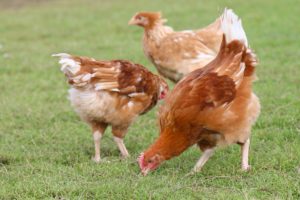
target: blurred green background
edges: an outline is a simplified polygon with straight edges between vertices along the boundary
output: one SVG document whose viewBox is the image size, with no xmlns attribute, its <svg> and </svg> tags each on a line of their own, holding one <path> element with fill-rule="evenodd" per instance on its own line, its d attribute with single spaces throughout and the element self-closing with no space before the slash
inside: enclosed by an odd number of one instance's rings
<svg viewBox="0 0 300 200">
<path fill-rule="evenodd" d="M 300 55 L 300 0 L 254 0 L 250 1 L 238 0 L 207 1 L 203 0 L 167 0 L 163 1 L 135 0 L 62 0 L 0 0 L 0 199 L 300 199 L 300 63 L 299 59 Z M 238 145 L 218 150 L 205 166 L 203 171 L 193 176 L 184 177 L 192 168 L 200 155 L 198 148 L 191 148 L 179 157 L 165 163 L 158 170 L 146 177 L 141 176 L 135 160 L 139 153 L 149 146 L 157 136 L 156 108 L 149 113 L 141 117 L 134 123 L 124 140 L 132 158 L 120 162 L 118 150 L 108 129 L 102 141 L 101 152 L 106 162 L 97 165 L 90 160 L 94 150 L 90 129 L 76 116 L 67 99 L 67 85 L 56 59 L 50 58 L 52 53 L 63 52 L 94 57 L 100 59 L 127 59 L 143 64 L 154 72 L 156 68 L 144 57 L 141 45 L 142 29 L 126 25 L 132 15 L 139 11 L 162 11 L 170 26 L 178 30 L 200 28 L 214 21 L 222 12 L 225 7 L 232 8 L 241 18 L 251 46 L 256 52 L 260 61 L 257 72 L 259 79 L 255 85 L 255 90 L 262 102 L 262 114 L 253 130 L 250 157 L 251 171 L 247 173 L 240 172 L 240 150 Z"/>
</svg>

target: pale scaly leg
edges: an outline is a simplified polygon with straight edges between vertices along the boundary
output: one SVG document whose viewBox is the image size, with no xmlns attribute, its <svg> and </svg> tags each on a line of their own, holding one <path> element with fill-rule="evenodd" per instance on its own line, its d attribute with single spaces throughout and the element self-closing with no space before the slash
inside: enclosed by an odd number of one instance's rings
<svg viewBox="0 0 300 200">
<path fill-rule="evenodd" d="M 241 155 L 242 153 L 241 166 L 243 171 L 247 171 L 250 170 L 250 165 L 248 163 L 249 150 L 250 144 L 250 139 L 247 139 L 245 143 L 241 144 Z"/>
<path fill-rule="evenodd" d="M 107 126 L 106 124 L 96 124 L 98 125 L 93 125 L 93 136 L 95 148 L 95 156 L 91 158 L 94 162 L 99 163 L 101 162 L 100 149 L 100 142 L 105 130 Z"/>
<path fill-rule="evenodd" d="M 114 140 L 116 143 L 121 153 L 122 157 L 122 158 L 126 158 L 130 155 L 129 154 L 124 143 L 123 138 L 121 138 L 114 136 Z"/>
<path fill-rule="evenodd" d="M 196 164 L 193 169 L 193 172 L 199 172 L 204 165 L 213 154 L 214 153 L 214 149 L 206 149 L 203 153 L 200 158 Z"/>
<path fill-rule="evenodd" d="M 116 143 L 121 153 L 122 158 L 126 158 L 130 155 L 129 154 L 124 143 L 123 139 L 127 132 L 127 127 L 114 127 L 113 125 L 112 130 L 112 132 L 114 136 L 114 140 Z"/>
</svg>

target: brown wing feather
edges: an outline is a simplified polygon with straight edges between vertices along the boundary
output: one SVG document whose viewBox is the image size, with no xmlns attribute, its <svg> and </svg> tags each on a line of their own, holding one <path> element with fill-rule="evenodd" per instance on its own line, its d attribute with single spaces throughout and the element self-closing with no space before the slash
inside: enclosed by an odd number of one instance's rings
<svg viewBox="0 0 300 200">
<path fill-rule="evenodd" d="M 83 74 L 92 74 L 90 83 L 96 86 L 94 87 L 99 90 L 105 90 L 119 92 L 120 94 L 129 95 L 135 93 L 143 93 L 148 95 L 158 91 L 158 77 L 152 73 L 142 66 L 125 60 L 99 61 L 92 59 L 84 57 L 75 57 L 74 55 L 73 59 L 80 63 L 81 68 L 76 76 L 80 76 Z"/>
<path fill-rule="evenodd" d="M 236 93 L 235 84 L 233 80 L 229 77 L 225 75 L 220 76 L 215 73 L 209 73 L 207 74 L 203 74 L 199 76 L 193 81 L 188 80 L 180 82 L 166 99 L 166 105 L 161 110 L 161 117 L 164 121 L 164 126 L 171 121 L 183 125 L 192 124 L 195 119 L 200 119 L 196 116 L 202 116 L 205 112 L 210 110 L 210 108 L 215 108 L 220 107 L 229 103 L 235 98 Z M 201 120 L 196 122 L 201 124 Z"/>
<path fill-rule="evenodd" d="M 248 54 L 242 42 L 235 40 L 231 42 L 228 44 L 226 44 L 226 40 L 224 35 L 223 34 L 222 44 L 221 42 L 220 50 L 216 58 L 211 62 L 204 67 L 200 69 L 198 69 L 193 72 L 193 76 L 189 76 L 189 79 L 193 78 L 193 80 L 196 75 L 197 77 L 199 73 L 205 73 L 214 72 L 218 74 L 219 75 L 226 75 L 233 79 L 236 85 L 236 87 L 238 87 L 243 78 L 244 74 L 244 71 L 248 71 L 246 70 L 250 68 L 249 63 L 253 63 L 256 61 L 254 57 L 253 59 L 253 54 L 249 55 Z M 245 59 L 248 59 L 248 63 L 247 62 L 245 65 Z"/>
<path fill-rule="evenodd" d="M 235 40 L 226 45 L 226 40 L 224 34 L 223 36 L 222 43 L 220 49 L 220 51 L 215 59 L 205 67 L 204 71 L 216 72 L 220 75 L 227 75 L 233 79 L 235 83 L 237 88 L 239 87 L 242 81 L 245 76 L 252 76 L 255 72 L 255 68 L 257 64 L 257 60 L 256 56 L 251 49 L 244 46 L 243 42 Z"/>
</svg>

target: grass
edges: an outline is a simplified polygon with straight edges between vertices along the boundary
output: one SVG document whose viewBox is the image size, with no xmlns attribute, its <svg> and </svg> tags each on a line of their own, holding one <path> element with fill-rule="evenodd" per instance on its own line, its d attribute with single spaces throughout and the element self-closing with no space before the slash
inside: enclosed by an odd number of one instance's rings
<svg viewBox="0 0 300 200">
<path fill-rule="evenodd" d="M 1 0 L 0 5 L 0 134 L 0 199 L 300 199 L 300 98 L 300 56 L 299 39 L 300 31 L 299 18 L 300 6 L 298 1 L 260 0 L 247 1 L 237 0 L 208 1 L 200 0 L 157 1 L 85 0 L 41 1 Z M 128 19 L 136 12 L 142 10 L 161 10 L 169 20 L 169 24 L 178 29 L 198 28 L 207 24 L 214 20 L 226 6 L 234 9 L 242 18 L 252 48 L 255 49 L 260 59 L 258 70 L 259 81 L 255 83 L 255 90 L 262 102 L 262 114 L 253 130 L 250 157 L 252 169 L 249 173 L 244 173 L 239 170 L 240 162 L 240 151 L 237 145 L 218 150 L 201 172 L 194 176 L 185 177 L 200 156 L 199 150 L 195 147 L 191 148 L 179 157 L 165 163 L 158 170 L 146 177 L 140 175 L 135 159 L 157 136 L 156 117 L 156 109 L 138 119 L 130 129 L 125 142 L 132 156 L 126 161 L 119 161 L 119 153 L 108 130 L 102 142 L 102 157 L 109 161 L 98 165 L 90 160 L 94 150 L 90 130 L 74 113 L 67 99 L 67 85 L 57 63 L 50 55 L 55 52 L 66 52 L 103 59 L 124 58 L 143 64 L 155 71 L 153 67 L 146 59 L 141 49 L 142 29 L 127 26 Z"/>
</svg>

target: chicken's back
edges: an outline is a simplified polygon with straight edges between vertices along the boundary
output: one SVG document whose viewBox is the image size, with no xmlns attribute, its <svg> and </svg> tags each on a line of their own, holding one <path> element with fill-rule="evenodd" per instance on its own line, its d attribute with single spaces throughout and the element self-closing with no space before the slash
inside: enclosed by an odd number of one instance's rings
<svg viewBox="0 0 300 200">
<path fill-rule="evenodd" d="M 145 36 L 143 44 L 144 44 L 144 50 L 145 54 L 153 63 L 156 66 L 159 73 L 175 82 L 179 81 L 183 76 L 196 69 L 204 66 L 214 59 L 218 51 L 219 45 L 220 45 L 221 35 L 216 35 L 216 31 L 207 31 L 203 30 L 200 35 L 193 31 L 187 31 L 175 32 L 169 33 L 159 39 L 155 39 L 158 37 L 153 37 Z M 217 42 L 214 44 L 207 44 L 208 41 L 203 41 L 209 36 L 211 43 L 212 41 Z M 151 34 L 155 35 L 155 29 Z M 214 48 L 210 47 L 214 46 Z"/>
<path fill-rule="evenodd" d="M 139 115 L 148 111 L 157 103 L 162 85 L 162 79 L 152 73 L 142 66 L 125 60 L 99 61 L 90 58 L 73 56 L 66 54 L 58 54 L 61 58 L 62 70 L 65 74 L 71 87 L 69 94 L 70 100 L 73 107 L 83 120 L 90 123 L 93 122 L 101 122 L 115 126 L 127 126 Z"/>
</svg>

